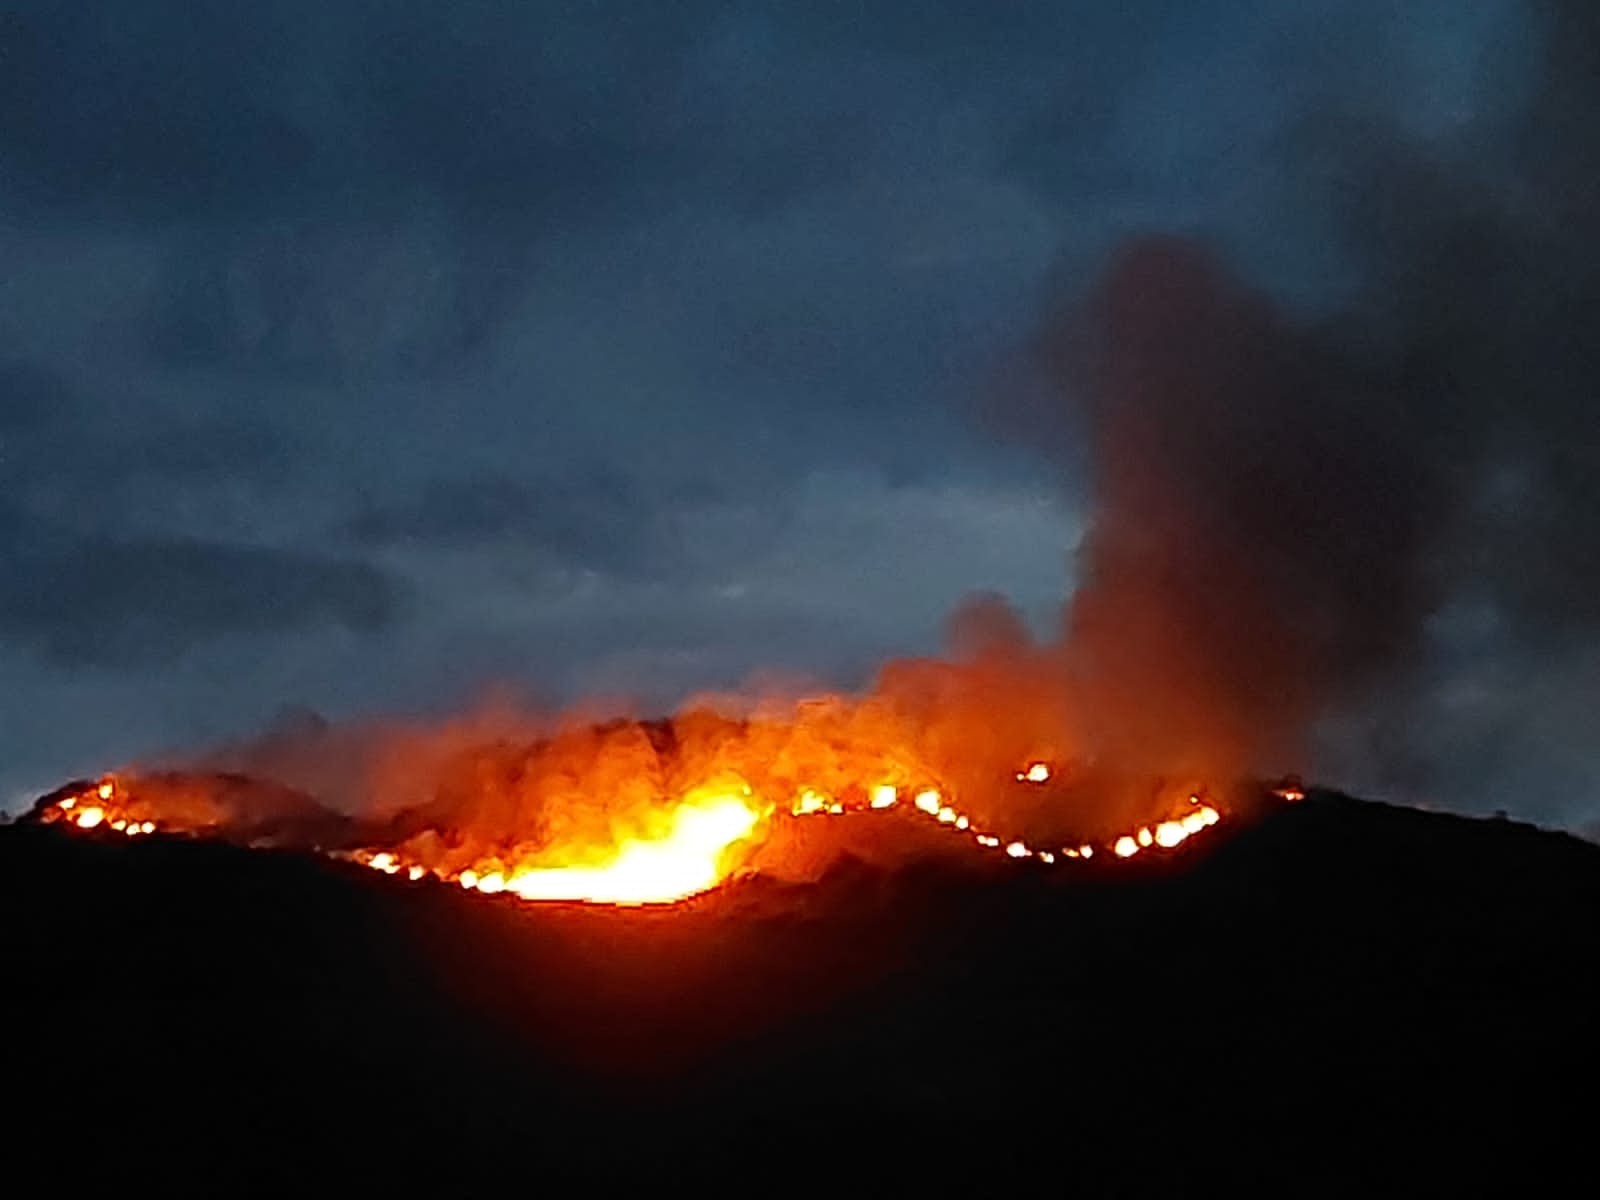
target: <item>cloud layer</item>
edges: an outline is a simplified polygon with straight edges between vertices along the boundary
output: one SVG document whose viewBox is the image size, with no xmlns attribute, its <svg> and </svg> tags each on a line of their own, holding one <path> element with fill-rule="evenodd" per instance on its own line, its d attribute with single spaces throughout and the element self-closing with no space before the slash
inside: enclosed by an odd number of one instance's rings
<svg viewBox="0 0 1600 1200">
<path fill-rule="evenodd" d="M 147 749 L 236 734 L 292 703 L 338 712 L 449 707 L 494 681 L 558 697 L 591 688 L 663 696 L 773 667 L 859 680 L 882 655 L 933 648 L 946 610 L 969 590 L 1005 590 L 1043 626 L 1065 592 L 1087 484 L 1079 430 L 1038 417 L 1009 444 L 985 425 L 984 403 L 1029 387 L 1024 344 L 1050 304 L 1082 298 L 1129 235 L 1174 231 L 1206 245 L 1296 322 L 1356 313 L 1361 341 L 1434 389 L 1459 376 L 1554 437 L 1485 471 L 1483 503 L 1518 515 L 1450 550 L 1507 564 L 1479 626 L 1451 608 L 1409 694 L 1440 728 L 1509 727 L 1462 700 L 1493 671 L 1520 679 L 1583 628 L 1584 571 L 1582 506 L 1527 512 L 1528 469 L 1576 494 L 1593 476 L 1582 417 L 1547 397 L 1593 370 L 1576 338 L 1588 284 L 1583 53 L 1593 36 L 1577 5 L 1426 1 L 1394 11 L 1316 0 L 1210 5 L 932 4 L 913 21 L 884 7 L 704 2 L 679 5 L 322 2 L 11 5 L 0 21 L 0 473 L 0 534 L 13 567 L 0 587 L 0 794 Z M 1428 797 L 1453 777 L 1433 734 L 1398 739 L 1428 770 L 1374 776 Z M 1592 800 L 1600 768 L 1574 750 L 1559 773 Z M 1339 739 L 1352 775 L 1373 764 L 1370 731 Z M 1583 680 L 1542 693 L 1561 712 Z"/>
</svg>

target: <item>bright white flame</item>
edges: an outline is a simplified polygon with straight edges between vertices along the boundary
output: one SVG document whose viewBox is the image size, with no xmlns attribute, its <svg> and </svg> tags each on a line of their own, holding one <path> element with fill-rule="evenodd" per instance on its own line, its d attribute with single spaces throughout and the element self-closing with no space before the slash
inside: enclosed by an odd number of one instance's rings
<svg viewBox="0 0 1600 1200">
<path fill-rule="evenodd" d="M 830 804 L 829 798 L 811 788 L 802 791 L 793 808 L 794 815 L 806 815 L 826 810 Z"/>
<path fill-rule="evenodd" d="M 622 904 L 669 902 L 707 890 L 719 882 L 721 856 L 730 846 L 750 835 L 760 815 L 739 796 L 711 795 L 686 802 L 675 812 L 670 834 L 658 840 L 628 840 L 606 865 L 524 869 L 515 874 L 504 886 L 526 900 L 583 900 Z"/>
<path fill-rule="evenodd" d="M 897 789 L 892 785 L 880 785 L 872 789 L 870 801 L 870 807 L 874 809 L 886 809 L 895 806 L 898 800 Z"/>
<path fill-rule="evenodd" d="M 1138 842 L 1132 836 L 1124 835 L 1119 837 L 1114 845 L 1113 850 L 1118 857 L 1127 858 L 1136 854 L 1140 848 Z"/>
<path fill-rule="evenodd" d="M 1167 821 L 1159 824 L 1155 831 L 1155 843 L 1164 848 L 1171 848 L 1176 846 L 1186 839 L 1188 832 L 1180 821 Z"/>
<path fill-rule="evenodd" d="M 914 800 L 916 808 L 925 813 L 936 816 L 942 806 L 940 794 L 932 789 L 917 794 Z"/>
</svg>

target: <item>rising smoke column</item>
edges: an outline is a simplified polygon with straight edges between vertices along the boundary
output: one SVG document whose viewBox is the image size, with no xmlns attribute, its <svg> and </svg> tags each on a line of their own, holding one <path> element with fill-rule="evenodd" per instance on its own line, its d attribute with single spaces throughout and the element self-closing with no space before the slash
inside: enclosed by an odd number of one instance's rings
<svg viewBox="0 0 1600 1200">
<path fill-rule="evenodd" d="M 1499 759 L 1528 757 L 1537 729 L 1600 701 L 1600 417 L 1600 137 L 1600 12 L 1591 5 L 1558 0 L 1529 7 L 1540 39 L 1525 93 L 1486 66 L 1483 113 L 1460 127 L 1423 140 L 1396 115 L 1356 104 L 1320 112 L 1289 140 L 1283 167 L 1365 281 L 1342 310 L 1311 321 L 1288 318 L 1198 241 L 1152 236 L 1121 247 L 1089 294 L 1057 307 L 1036 341 L 1054 411 L 1012 405 L 1007 424 L 1064 451 L 1064 470 L 1088 472 L 1090 520 L 1060 646 L 1082 736 L 1102 757 L 1162 772 L 1187 766 L 1276 768 L 1305 754 L 1318 717 L 1357 717 L 1375 734 L 1340 757 L 1413 796 L 1491 776 L 1497 743 L 1523 739 Z M 1501 690 L 1472 724 L 1447 732 L 1461 679 L 1443 669 L 1452 624 L 1481 628 L 1473 673 Z"/>
<path fill-rule="evenodd" d="M 1087 446 L 1092 493 L 1091 522 L 1079 552 L 1079 587 L 1065 610 L 1062 652 L 1082 735 L 1096 755 L 1130 772 L 1220 774 L 1296 761 L 1308 723 L 1322 707 L 1411 650 L 1428 596 L 1418 559 L 1440 492 L 1429 458 L 1415 451 L 1425 433 L 1284 320 L 1204 250 L 1177 238 L 1148 238 L 1122 248 L 1086 301 L 1061 315 L 1045 332 L 1042 348 L 1058 397 Z"/>
</svg>

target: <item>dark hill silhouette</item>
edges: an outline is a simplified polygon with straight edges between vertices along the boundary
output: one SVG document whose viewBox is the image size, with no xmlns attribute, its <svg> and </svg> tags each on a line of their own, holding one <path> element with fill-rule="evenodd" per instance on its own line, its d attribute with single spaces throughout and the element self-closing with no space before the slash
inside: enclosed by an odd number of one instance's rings
<svg viewBox="0 0 1600 1200">
<path fill-rule="evenodd" d="M 746 880 L 668 912 L 524 906 L 431 882 L 410 885 L 321 858 L 156 837 L 131 841 L 19 825 L 0 830 L 7 1080 L 14 1103 L 7 1171 L 45 1170 L 54 1190 L 87 1182 L 173 1181 L 218 1190 L 313 1190 L 353 1173 L 372 1191 L 412 1192 L 422 1182 L 469 1192 L 633 1185 L 672 1193 L 864 1189 L 1119 1194 L 1258 1190 L 1286 1194 L 1591 1190 L 1593 1170 L 1568 1183 L 1561 1165 L 1585 1160 L 1595 1107 L 1600 847 L 1505 821 L 1473 821 L 1320 795 L 1234 825 L 1158 861 L 1089 865 L 1071 876 L 1016 867 L 968 872 L 929 862 L 890 873 L 848 861 L 813 886 Z"/>
</svg>

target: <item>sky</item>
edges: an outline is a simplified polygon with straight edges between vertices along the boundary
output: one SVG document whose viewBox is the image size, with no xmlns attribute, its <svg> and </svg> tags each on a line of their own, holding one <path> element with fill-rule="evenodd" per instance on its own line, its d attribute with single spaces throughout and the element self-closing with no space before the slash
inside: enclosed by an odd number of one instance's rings
<svg viewBox="0 0 1600 1200">
<path fill-rule="evenodd" d="M 1203 242 L 1296 322 L 1367 316 L 1382 330 L 1405 326 L 1386 301 L 1447 291 L 1438 270 L 1396 271 L 1459 194 L 1489 195 L 1495 213 L 1542 212 L 1554 185 L 1528 162 L 1530 121 L 1563 163 L 1580 137 L 1545 118 L 1564 109 L 1559 30 L 1583 6 L 1508 0 L 1287 0 L 793 5 L 707 0 L 662 5 L 494 0 L 142 0 L 141 4 L 12 0 L 0 17 L 0 805 L 15 809 L 70 774 L 250 733 L 288 714 L 447 713 L 504 688 L 546 704 L 602 694 L 653 704 L 775 673 L 856 687 L 888 656 L 937 651 L 948 612 L 970 592 L 999 591 L 1046 629 L 1075 581 L 1073 551 L 1092 519 L 1085 466 L 1048 437 L 990 420 L 995 394 L 1031 386 L 1027 348 L 1052 306 L 1088 293 L 1119 245 L 1155 232 Z M 1600 643 L 1565 608 L 1512 623 L 1505 598 L 1458 587 L 1428 613 L 1426 660 L 1409 664 L 1403 713 L 1376 701 L 1329 722 L 1326 761 L 1336 780 L 1413 801 L 1583 827 L 1600 818 L 1600 758 L 1588 725 L 1600 696 Z M 1441 163 L 1431 192 L 1407 174 L 1393 204 L 1367 202 L 1393 164 Z M 1505 362 L 1528 354 L 1550 323 L 1505 342 Z"/>
</svg>

